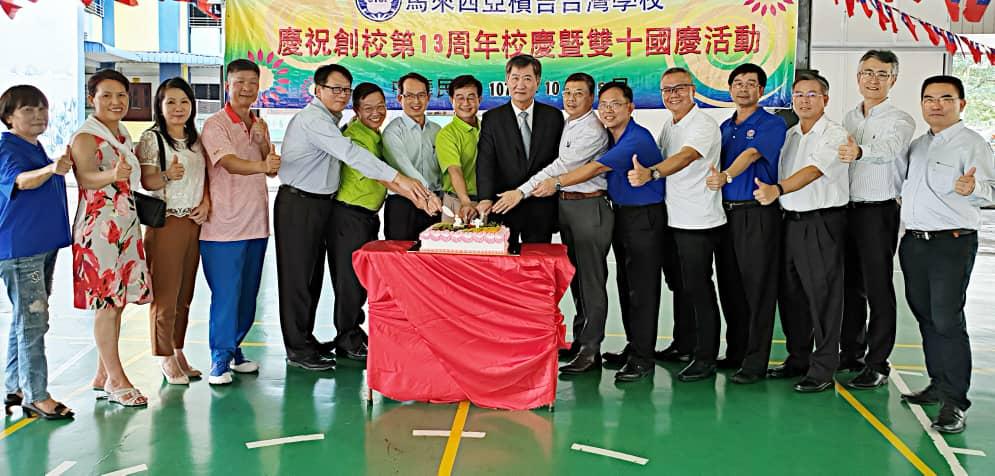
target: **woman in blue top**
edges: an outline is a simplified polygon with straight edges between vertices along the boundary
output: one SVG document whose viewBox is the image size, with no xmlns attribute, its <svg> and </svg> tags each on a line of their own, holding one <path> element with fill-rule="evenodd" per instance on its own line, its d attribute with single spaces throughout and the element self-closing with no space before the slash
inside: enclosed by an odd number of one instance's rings
<svg viewBox="0 0 995 476">
<path fill-rule="evenodd" d="M 40 416 L 46 419 L 64 419 L 74 417 L 71 409 L 51 398 L 47 390 L 47 364 L 44 345 L 44 335 L 49 327 L 48 301 L 51 291 L 57 250 L 71 244 L 64 175 L 71 169 L 72 163 L 69 150 L 55 162 L 51 161 L 37 139 L 48 126 L 48 103 L 42 92 L 33 86 L 22 85 L 9 88 L 0 97 L 0 119 L 9 131 L 0 135 L 0 278 L 4 281 L 13 309 L 7 356 L 5 412 L 10 416 L 12 406 L 20 405 L 25 416 Z"/>
</svg>

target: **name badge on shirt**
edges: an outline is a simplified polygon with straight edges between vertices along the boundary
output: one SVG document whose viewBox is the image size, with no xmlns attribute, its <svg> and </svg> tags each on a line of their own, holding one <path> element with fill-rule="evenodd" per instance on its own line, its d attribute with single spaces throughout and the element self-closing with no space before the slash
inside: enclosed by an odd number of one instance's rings
<svg viewBox="0 0 995 476">
<path fill-rule="evenodd" d="M 755 138 L 756 131 L 753 129 L 751 129 L 746 132 L 746 138 L 749 140 L 751 140 Z"/>
</svg>

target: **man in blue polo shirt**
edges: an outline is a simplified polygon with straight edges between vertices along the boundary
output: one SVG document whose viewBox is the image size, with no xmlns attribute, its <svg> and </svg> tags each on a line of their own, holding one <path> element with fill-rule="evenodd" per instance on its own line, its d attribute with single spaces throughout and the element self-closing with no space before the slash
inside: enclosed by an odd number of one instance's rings
<svg viewBox="0 0 995 476">
<path fill-rule="evenodd" d="M 627 172 L 635 167 L 648 167 L 662 161 L 662 156 L 651 133 L 631 119 L 634 109 L 632 89 L 624 83 L 611 82 L 603 85 L 600 91 L 598 108 L 601 121 L 610 133 L 610 147 L 601 157 L 563 175 L 548 179 L 533 190 L 534 195 L 547 196 L 564 187 L 584 182 L 604 172 L 606 178 L 608 195 L 614 203 L 616 222 L 612 245 L 615 253 L 620 284 L 620 303 L 623 309 L 623 323 L 628 343 L 627 362 L 615 375 L 616 381 L 624 382 L 641 380 L 652 375 L 654 368 L 654 349 L 659 311 L 664 251 L 659 244 L 663 242 L 667 221 L 664 200 L 664 181 L 654 180 L 642 187 L 632 187 L 627 177 Z"/>
<path fill-rule="evenodd" d="M 770 352 L 778 288 L 778 265 L 781 248 L 781 216 L 779 208 L 762 206 L 753 197 L 757 178 L 764 183 L 776 183 L 778 179 L 778 163 L 786 132 L 786 126 L 782 119 L 766 111 L 757 104 L 766 86 L 767 76 L 763 69 L 751 62 L 734 68 L 728 79 L 732 99 L 736 105 L 736 112 L 721 125 L 722 138 L 721 171 L 713 169 L 705 184 L 712 190 L 722 190 L 723 204 L 727 218 L 727 225 L 723 231 L 716 261 L 719 293 L 727 329 L 725 358 L 718 361 L 719 368 L 740 369 L 729 379 L 736 383 L 753 383 L 765 376 Z"/>
</svg>

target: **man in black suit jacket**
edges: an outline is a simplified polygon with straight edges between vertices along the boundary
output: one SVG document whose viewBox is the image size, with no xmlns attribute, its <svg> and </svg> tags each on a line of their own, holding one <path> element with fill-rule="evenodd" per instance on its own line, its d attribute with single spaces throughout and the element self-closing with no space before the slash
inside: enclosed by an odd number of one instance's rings
<svg viewBox="0 0 995 476">
<path fill-rule="evenodd" d="M 558 147 L 564 124 L 563 114 L 558 109 L 533 101 L 541 80 L 541 62 L 530 55 L 516 55 L 506 62 L 506 83 L 512 100 L 483 114 L 478 150 L 477 163 L 478 212 L 482 215 L 488 214 L 498 193 L 516 188 L 553 161 L 558 156 Z M 541 197 L 530 197 L 505 214 L 492 214 L 494 220 L 503 223 L 512 230 L 512 242 L 533 243 L 550 243 L 557 226 L 557 196 Z"/>
</svg>

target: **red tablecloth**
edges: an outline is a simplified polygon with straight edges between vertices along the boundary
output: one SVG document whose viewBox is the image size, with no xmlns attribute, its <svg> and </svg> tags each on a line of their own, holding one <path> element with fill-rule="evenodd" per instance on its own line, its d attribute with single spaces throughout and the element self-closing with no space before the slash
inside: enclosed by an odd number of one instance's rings
<svg viewBox="0 0 995 476">
<path fill-rule="evenodd" d="M 554 403 L 557 377 L 557 349 L 565 347 L 565 328 L 558 304 L 568 287 L 574 272 L 563 245 L 523 245 L 520 256 L 451 255 L 406 252 L 412 243 L 399 241 L 377 241 L 369 243 L 353 254 L 353 264 L 359 279 L 369 293 L 369 354 L 367 362 L 367 378 L 369 387 L 393 399 L 439 402 L 453 402 L 468 399 L 478 406 L 507 409 L 528 409 Z"/>
</svg>

